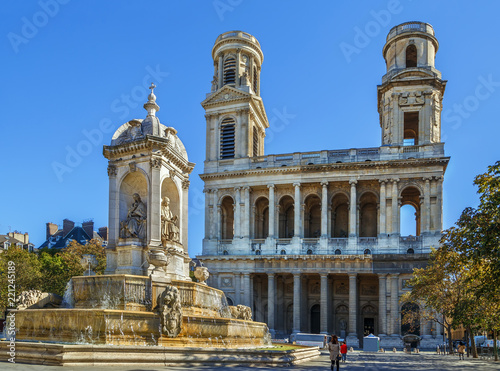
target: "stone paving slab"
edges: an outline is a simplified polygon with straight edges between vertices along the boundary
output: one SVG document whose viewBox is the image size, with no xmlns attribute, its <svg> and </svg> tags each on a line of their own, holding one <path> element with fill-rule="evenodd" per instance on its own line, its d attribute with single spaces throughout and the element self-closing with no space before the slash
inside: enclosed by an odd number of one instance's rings
<svg viewBox="0 0 500 371">
<path fill-rule="evenodd" d="M 394 370 L 428 371 L 469 370 L 481 371 L 500 370 L 500 362 L 495 362 L 490 360 L 472 359 L 459 360 L 457 356 L 447 355 L 439 355 L 425 351 L 419 354 L 391 353 L 373 353 L 355 352 L 348 354 L 348 363 L 341 363 L 340 370 L 359 371 L 357 370 L 372 371 L 381 370 L 385 371 Z M 103 366 L 93 367 L 86 366 L 78 367 L 67 367 L 12 364 L 3 361 L 0 365 L 0 370 L 25 371 L 59 371 L 64 370 L 87 371 L 137 371 L 170 370 L 175 371 L 188 369 L 192 371 L 211 370 L 240 371 L 271 370 L 277 368 L 267 367 L 241 367 L 235 366 L 215 367 L 211 366 L 167 367 L 142 367 L 138 366 L 122 367 Z M 321 356 L 315 359 L 299 365 L 279 368 L 281 370 L 293 370 L 297 371 L 310 370 L 330 370 L 329 355 L 323 351 Z"/>
</svg>

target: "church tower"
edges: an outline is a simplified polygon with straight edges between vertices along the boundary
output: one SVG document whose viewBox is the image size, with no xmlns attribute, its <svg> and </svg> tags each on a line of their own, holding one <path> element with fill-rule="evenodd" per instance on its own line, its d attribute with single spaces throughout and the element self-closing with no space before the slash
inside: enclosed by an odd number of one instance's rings
<svg viewBox="0 0 500 371">
<path fill-rule="evenodd" d="M 378 109 L 380 116 L 380 123 L 382 130 L 382 146 L 420 146 L 419 152 L 436 151 L 434 144 L 441 142 L 441 114 L 442 100 L 446 84 L 441 78 L 441 72 L 435 68 L 435 56 L 439 46 L 431 25 L 420 22 L 407 22 L 392 28 L 388 34 L 386 43 L 383 49 L 383 56 L 386 62 L 387 72 L 382 79 L 382 85 L 378 85 Z"/>
<path fill-rule="evenodd" d="M 265 130 L 269 125 L 262 100 L 260 96 L 260 74 L 263 56 L 259 43 L 256 38 L 249 34 L 241 31 L 232 31 L 221 34 L 216 40 L 212 52 L 214 64 L 214 74 L 211 91 L 201 105 L 206 111 L 206 154 L 205 171 L 216 170 L 219 161 L 228 160 L 234 160 L 235 164 L 241 159 L 264 155 L 264 144 Z"/>
</svg>

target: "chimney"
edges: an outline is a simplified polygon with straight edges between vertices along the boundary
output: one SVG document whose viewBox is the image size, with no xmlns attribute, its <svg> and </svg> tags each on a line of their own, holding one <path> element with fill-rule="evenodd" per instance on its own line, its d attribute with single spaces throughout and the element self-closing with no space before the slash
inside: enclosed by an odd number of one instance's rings
<svg viewBox="0 0 500 371">
<path fill-rule="evenodd" d="M 24 233 L 24 244 L 28 244 L 29 242 L 29 235 L 26 231 L 26 233 Z"/>
<path fill-rule="evenodd" d="M 98 231 L 99 234 L 105 242 L 106 241 L 108 240 L 108 227 L 100 227 Z"/>
<path fill-rule="evenodd" d="M 94 222 L 91 220 L 90 220 L 82 223 L 82 227 L 83 229 L 91 239 L 93 238 L 94 226 Z"/>
<path fill-rule="evenodd" d="M 58 227 L 56 224 L 52 223 L 48 222 L 50 223 L 46 223 L 46 240 L 47 240 L 58 231 Z"/>
<path fill-rule="evenodd" d="M 65 237 L 74 227 L 74 222 L 68 219 L 64 219 L 63 222 L 63 237 Z"/>
</svg>

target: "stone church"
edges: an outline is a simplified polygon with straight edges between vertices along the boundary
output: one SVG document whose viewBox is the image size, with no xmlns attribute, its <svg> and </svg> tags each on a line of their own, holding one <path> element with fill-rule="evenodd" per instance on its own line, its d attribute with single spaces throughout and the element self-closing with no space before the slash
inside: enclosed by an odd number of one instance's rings
<svg viewBox="0 0 500 371">
<path fill-rule="evenodd" d="M 230 303 L 251 306 L 255 320 L 266 322 L 274 338 L 286 337 L 295 333 L 335 333 L 346 339 L 349 346 L 360 346 L 364 336 L 372 333 L 381 337 L 381 346 L 402 345 L 401 337 L 409 331 L 400 321 L 403 310 L 420 310 L 417 306 L 400 302 L 400 296 L 409 288 L 406 284 L 414 269 L 426 265 L 431 247 L 438 246 L 442 227 L 443 178 L 449 159 L 444 153 L 444 144 L 440 139 L 442 100 L 446 84 L 435 66 L 435 56 L 439 45 L 431 25 L 419 22 L 409 22 L 392 27 L 383 48 L 387 69 L 377 90 L 382 144 L 376 147 L 265 155 L 264 139 L 269 123 L 260 93 L 260 75 L 264 54 L 256 37 L 244 32 L 232 31 L 219 35 L 212 50 L 215 71 L 211 91 L 202 103 L 206 113 L 206 159 L 201 177 L 205 184 L 205 232 L 202 255 L 197 257 L 211 272 L 209 284 L 224 291 Z M 422 337 L 421 347 L 430 346 L 442 339 L 442 328 L 431 322 L 421 321 L 410 332 Z M 415 236 L 401 235 L 400 208 L 411 205 L 415 213 Z"/>
</svg>

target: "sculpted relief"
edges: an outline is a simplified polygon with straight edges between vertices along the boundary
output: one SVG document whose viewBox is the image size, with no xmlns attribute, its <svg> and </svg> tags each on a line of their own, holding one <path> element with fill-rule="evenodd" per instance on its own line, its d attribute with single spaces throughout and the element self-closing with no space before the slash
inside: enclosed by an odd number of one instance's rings
<svg viewBox="0 0 500 371">
<path fill-rule="evenodd" d="M 167 286 L 165 291 L 158 296 L 156 309 L 157 315 L 159 313 L 161 324 L 162 333 L 169 337 L 176 337 L 181 332 L 182 326 L 182 315 L 181 302 L 178 288 L 174 286 Z"/>
<path fill-rule="evenodd" d="M 147 210 L 146 206 L 142 201 L 140 196 L 138 193 L 134 193 L 133 198 L 133 202 L 130 207 L 128 211 L 127 216 L 125 220 L 121 221 L 120 226 L 120 237 L 123 238 L 134 237 L 143 240 L 146 238 L 146 230 Z"/>
</svg>

